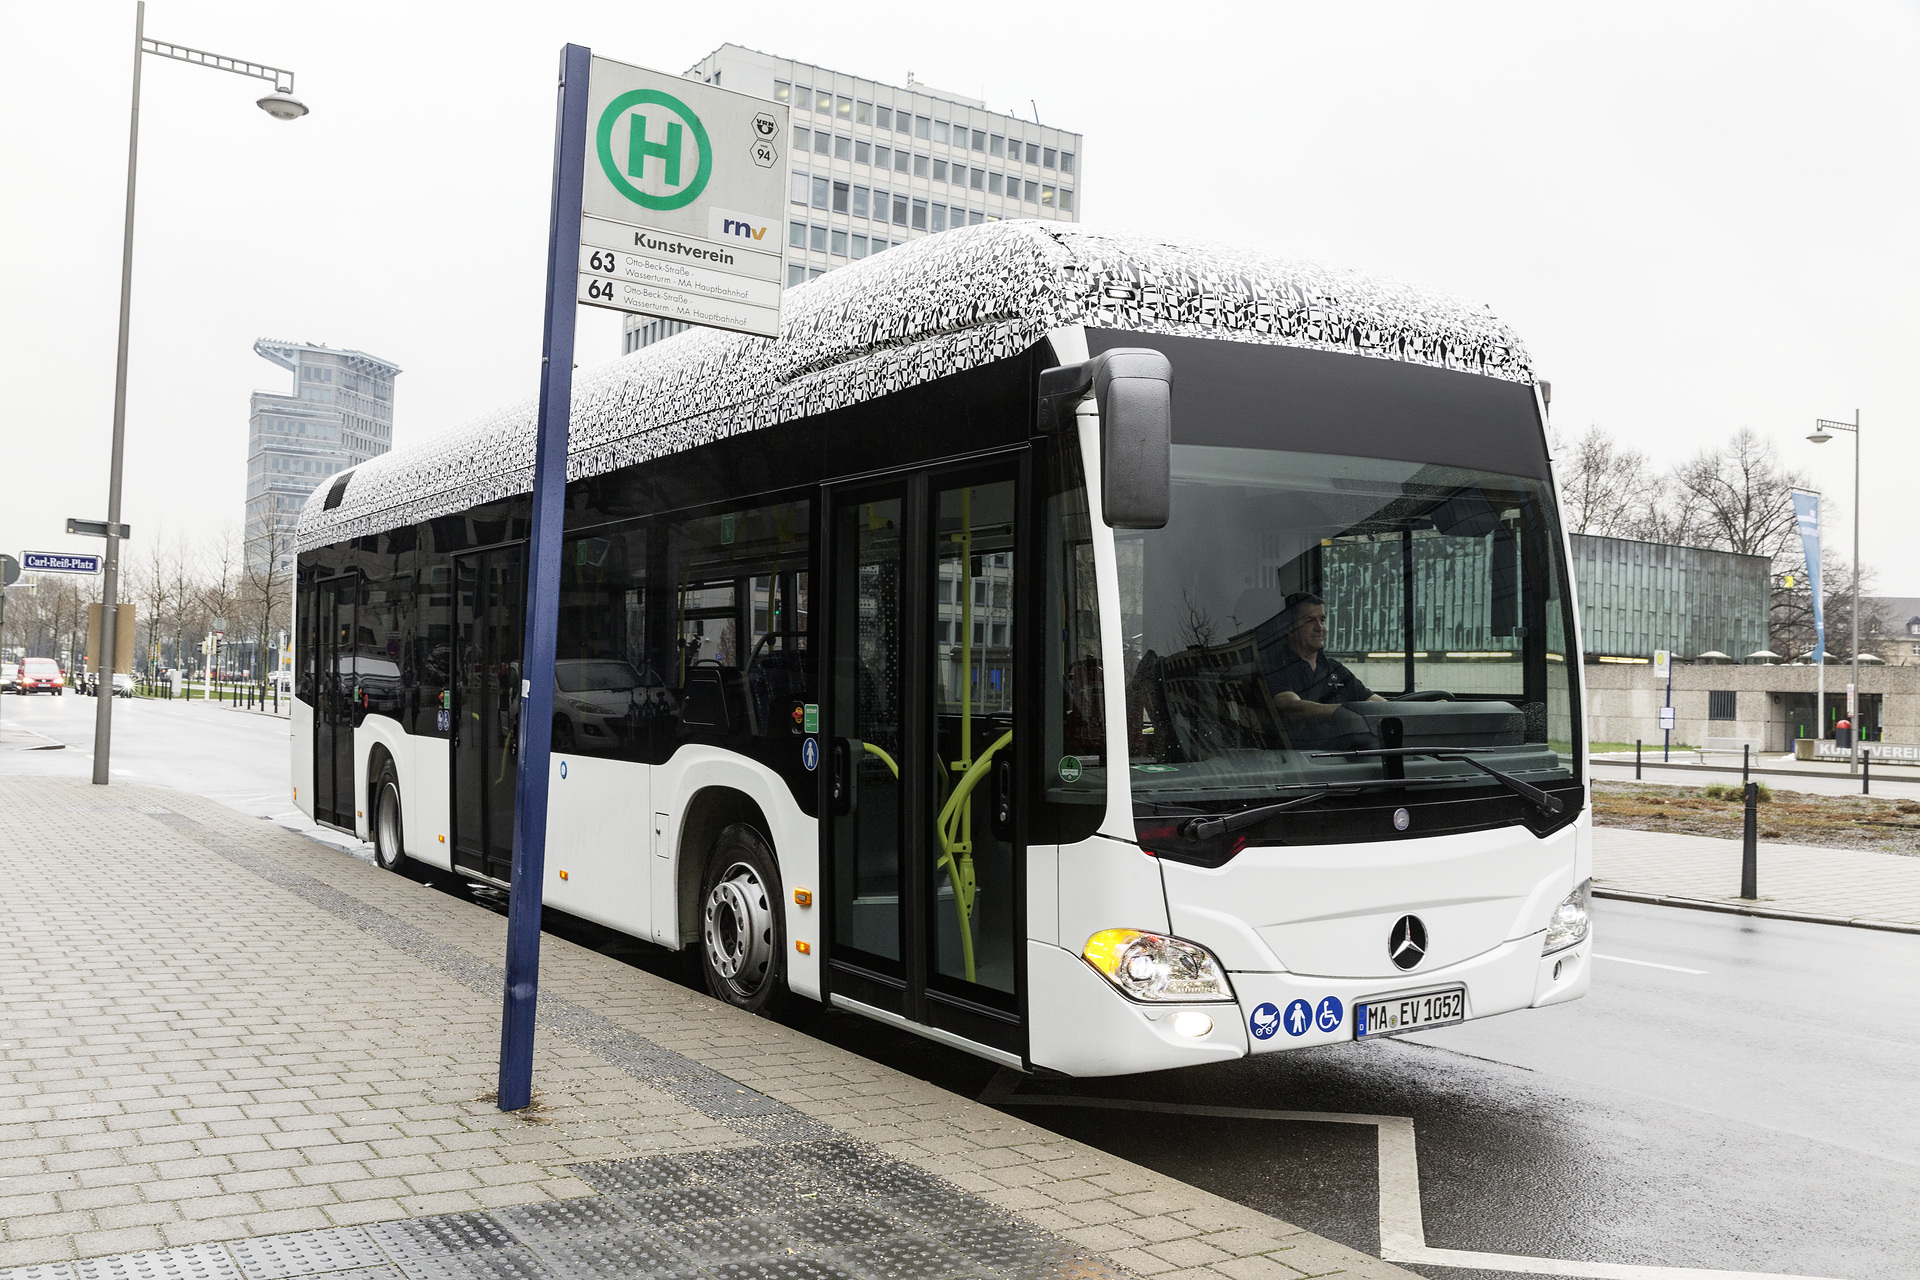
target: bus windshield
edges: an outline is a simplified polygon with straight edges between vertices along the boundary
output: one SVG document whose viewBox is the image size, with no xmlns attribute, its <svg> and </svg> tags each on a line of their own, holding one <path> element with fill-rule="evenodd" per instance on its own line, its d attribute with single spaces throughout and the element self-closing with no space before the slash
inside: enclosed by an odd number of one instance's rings
<svg viewBox="0 0 1920 1280">
<path fill-rule="evenodd" d="M 1165 529 L 1117 534 L 1131 791 L 1138 816 L 1224 812 L 1321 791 L 1413 806 L 1499 784 L 1466 756 L 1537 788 L 1575 781 L 1572 672 L 1560 535 L 1549 486 L 1540 480 L 1430 463 L 1252 448 L 1175 444 L 1171 517 Z"/>
</svg>

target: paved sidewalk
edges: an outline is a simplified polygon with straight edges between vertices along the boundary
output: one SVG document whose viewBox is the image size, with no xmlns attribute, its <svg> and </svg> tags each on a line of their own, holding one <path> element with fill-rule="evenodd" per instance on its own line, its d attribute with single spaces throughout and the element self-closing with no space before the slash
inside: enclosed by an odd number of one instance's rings
<svg viewBox="0 0 1920 1280">
<path fill-rule="evenodd" d="M 1884 853 L 1765 842 L 1759 843 L 1757 858 L 1759 900 L 1751 904 L 1740 898 L 1742 848 L 1739 840 L 1598 826 L 1594 827 L 1594 875 L 1596 890 L 1640 897 L 1682 900 L 1730 909 L 1746 907 L 1768 914 L 1821 918 L 1840 922 L 1920 929 L 1920 858 Z"/>
<path fill-rule="evenodd" d="M 219 805 L 169 789 L 0 776 L 0 1269 L 0 1280 L 334 1275 L 335 1279 L 645 1275 L 674 1280 L 1096 1280 L 1141 1275 L 1176 1280 L 1289 1280 L 1304 1276 L 1407 1277 L 1397 1268 L 552 937 L 545 938 L 534 1111 L 504 1116 L 489 1101 L 498 1043 L 503 918 Z"/>
</svg>

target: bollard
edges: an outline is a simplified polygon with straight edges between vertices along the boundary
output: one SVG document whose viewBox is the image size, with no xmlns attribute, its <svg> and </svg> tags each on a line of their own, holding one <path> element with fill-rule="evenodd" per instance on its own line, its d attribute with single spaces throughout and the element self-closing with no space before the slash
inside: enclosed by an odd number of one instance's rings
<svg viewBox="0 0 1920 1280">
<path fill-rule="evenodd" d="M 1862 768 L 1862 796 L 1870 795 L 1870 769 L 1871 755 L 1863 750 L 1861 758 Z"/>
<path fill-rule="evenodd" d="M 1758 784 L 1748 783 L 1744 790 L 1745 803 L 1741 887 L 1740 896 L 1744 899 L 1757 900 L 1757 818 Z"/>
<path fill-rule="evenodd" d="M 1635 777 L 1637 782 L 1642 779 L 1642 740 L 1636 740 L 1635 749 Z"/>
<path fill-rule="evenodd" d="M 1750 763 L 1751 743 L 1743 743 L 1743 787 L 1750 781 Z"/>
</svg>

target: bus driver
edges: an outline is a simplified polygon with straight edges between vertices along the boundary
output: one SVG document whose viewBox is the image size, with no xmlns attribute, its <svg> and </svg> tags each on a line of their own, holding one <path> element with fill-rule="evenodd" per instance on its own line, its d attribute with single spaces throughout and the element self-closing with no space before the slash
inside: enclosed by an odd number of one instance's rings
<svg viewBox="0 0 1920 1280">
<path fill-rule="evenodd" d="M 1372 691 L 1342 663 L 1324 653 L 1327 637 L 1327 608 L 1322 598 L 1302 591 L 1287 595 L 1285 610 L 1269 624 L 1279 633 L 1278 662 L 1264 673 L 1277 710 L 1289 720 L 1308 728 L 1321 728 L 1340 712 L 1342 703 L 1386 700 Z"/>
</svg>

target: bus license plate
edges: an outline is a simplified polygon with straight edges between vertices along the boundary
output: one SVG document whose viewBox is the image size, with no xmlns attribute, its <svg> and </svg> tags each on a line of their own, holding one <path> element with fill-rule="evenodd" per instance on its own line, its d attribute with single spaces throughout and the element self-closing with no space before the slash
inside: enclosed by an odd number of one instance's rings
<svg viewBox="0 0 1920 1280">
<path fill-rule="evenodd" d="M 1464 986 L 1390 997 L 1361 1002 L 1357 1009 L 1355 1033 L 1356 1039 L 1373 1038 L 1464 1022 Z"/>
</svg>

